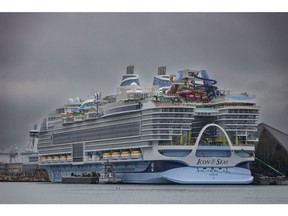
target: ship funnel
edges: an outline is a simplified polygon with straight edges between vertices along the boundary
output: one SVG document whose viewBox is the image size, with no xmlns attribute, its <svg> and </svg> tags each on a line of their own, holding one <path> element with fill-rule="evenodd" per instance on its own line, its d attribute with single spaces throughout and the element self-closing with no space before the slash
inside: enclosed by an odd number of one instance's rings
<svg viewBox="0 0 288 216">
<path fill-rule="evenodd" d="M 127 66 L 126 74 L 134 74 L 134 65 L 129 65 L 131 66 Z"/>
<path fill-rule="evenodd" d="M 158 68 L 158 75 L 166 75 L 166 66 L 161 66 L 159 67 Z"/>
</svg>

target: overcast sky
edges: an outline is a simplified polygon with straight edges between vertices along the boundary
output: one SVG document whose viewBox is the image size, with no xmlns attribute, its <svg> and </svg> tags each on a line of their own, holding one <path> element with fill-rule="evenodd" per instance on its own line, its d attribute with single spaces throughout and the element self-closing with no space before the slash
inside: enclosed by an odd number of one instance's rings
<svg viewBox="0 0 288 216">
<path fill-rule="evenodd" d="M 288 13 L 149 13 L 0 13 L 0 142 L 2 148 L 15 144 L 19 146 L 26 144 L 29 139 L 29 131 L 35 123 L 39 123 L 47 114 L 58 106 L 66 102 L 68 98 L 87 97 L 91 92 L 101 91 L 103 96 L 114 92 L 120 83 L 121 77 L 125 72 L 127 65 L 135 65 L 135 73 L 139 74 L 142 84 L 152 84 L 152 76 L 157 73 L 158 66 L 167 66 L 167 73 L 172 74 L 181 69 L 205 69 L 209 72 L 211 77 L 218 81 L 218 87 L 233 90 L 237 92 L 248 92 L 256 95 L 258 103 L 261 107 L 260 122 L 264 122 L 284 132 L 288 132 L 288 85 L 287 76 L 288 60 Z"/>
</svg>

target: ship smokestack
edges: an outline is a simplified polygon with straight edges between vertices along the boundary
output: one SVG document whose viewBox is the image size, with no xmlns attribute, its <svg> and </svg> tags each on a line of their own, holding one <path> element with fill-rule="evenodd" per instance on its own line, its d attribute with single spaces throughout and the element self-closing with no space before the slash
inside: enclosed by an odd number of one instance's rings
<svg viewBox="0 0 288 216">
<path fill-rule="evenodd" d="M 129 65 L 131 66 L 127 66 L 126 74 L 134 74 L 134 65 Z"/>
<path fill-rule="evenodd" d="M 159 67 L 158 68 L 158 75 L 166 75 L 166 66 L 161 66 Z"/>
</svg>

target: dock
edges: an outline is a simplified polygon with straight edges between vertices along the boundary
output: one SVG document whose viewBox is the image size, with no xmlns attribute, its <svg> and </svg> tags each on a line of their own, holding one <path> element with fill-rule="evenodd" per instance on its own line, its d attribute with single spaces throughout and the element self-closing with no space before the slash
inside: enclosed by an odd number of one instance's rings
<svg viewBox="0 0 288 216">
<path fill-rule="evenodd" d="M 252 184 L 255 185 L 288 185 L 288 178 L 286 177 L 254 177 L 254 180 Z"/>
<path fill-rule="evenodd" d="M 48 175 L 45 168 L 36 164 L 28 165 L 30 164 L 16 163 L 0 163 L 0 182 L 50 182 Z"/>
</svg>

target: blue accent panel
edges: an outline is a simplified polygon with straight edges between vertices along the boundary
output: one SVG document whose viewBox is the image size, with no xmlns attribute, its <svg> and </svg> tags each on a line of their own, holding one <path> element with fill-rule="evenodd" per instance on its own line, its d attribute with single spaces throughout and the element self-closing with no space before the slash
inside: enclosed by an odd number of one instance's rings
<svg viewBox="0 0 288 216">
<path fill-rule="evenodd" d="M 122 83 L 121 82 L 121 86 L 127 86 L 132 85 L 130 84 L 134 82 L 139 86 L 140 86 L 140 82 L 139 79 L 130 79 L 132 80 L 127 80 Z"/>
<path fill-rule="evenodd" d="M 178 71 L 176 75 L 176 81 L 181 81 L 183 78 L 183 71 Z"/>
<path fill-rule="evenodd" d="M 87 102 L 87 103 L 82 104 L 79 109 L 84 109 L 90 107 L 95 106 L 95 103 L 91 102 Z"/>
<path fill-rule="evenodd" d="M 205 70 L 200 70 L 201 77 L 202 77 L 204 81 L 203 80 L 204 84 L 204 85 L 211 86 L 213 85 L 211 80 L 210 79 L 208 72 Z"/>
<path fill-rule="evenodd" d="M 170 87 L 170 83 L 171 85 L 170 81 L 166 80 L 163 80 L 156 77 L 154 77 L 153 84 L 155 86 L 159 86 L 159 88 L 166 87 Z"/>
</svg>

